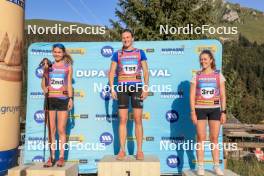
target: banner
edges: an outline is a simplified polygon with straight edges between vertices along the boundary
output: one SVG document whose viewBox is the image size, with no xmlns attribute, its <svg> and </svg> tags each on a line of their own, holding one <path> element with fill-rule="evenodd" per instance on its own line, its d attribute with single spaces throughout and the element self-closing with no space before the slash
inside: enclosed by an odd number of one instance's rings
<svg viewBox="0 0 264 176">
<path fill-rule="evenodd" d="M 192 123 L 190 116 L 189 98 L 190 82 L 193 74 L 200 69 L 199 59 L 199 55 L 202 50 L 207 49 L 211 50 L 215 56 L 217 68 L 221 70 L 222 54 L 222 47 L 219 41 L 213 40 L 195 40 L 191 41 L 141 41 L 133 43 L 135 47 L 144 50 L 148 59 L 150 78 L 150 89 L 149 96 L 144 102 L 143 118 L 144 134 L 144 138 L 143 149 L 146 155 L 155 155 L 159 157 L 161 165 L 161 173 L 181 173 L 183 169 L 194 169 L 196 166 L 196 156 L 194 147 L 196 139 L 196 134 L 195 127 Z M 121 42 L 80 42 L 76 43 L 63 43 L 68 51 L 74 59 L 73 70 L 74 104 L 74 108 L 68 120 L 67 129 L 68 142 L 72 149 L 67 151 L 65 156 L 68 161 L 75 161 L 79 163 L 79 173 L 97 173 L 97 162 L 105 155 L 112 155 L 117 154 L 119 149 L 118 134 L 118 115 L 117 102 L 111 99 L 108 86 L 108 71 L 110 66 L 112 54 L 123 46 Z M 26 131 L 25 152 L 24 163 L 41 162 L 48 158 L 49 154 L 47 147 L 44 157 L 43 147 L 44 127 L 44 116 L 43 107 L 44 97 L 41 88 L 41 81 L 43 70 L 38 67 L 41 60 L 46 57 L 53 61 L 52 50 L 53 43 L 33 43 L 28 50 L 28 82 Z M 127 152 L 132 155 L 136 153 L 136 145 L 132 109 L 130 108 L 128 124 L 128 135 Z M 205 157 L 206 163 L 205 168 L 211 169 L 213 163 L 210 150 L 206 146 Z M 221 149 L 220 160 L 223 169 L 223 153 Z M 222 143 L 222 129 L 219 138 L 219 142 Z"/>
<path fill-rule="evenodd" d="M 0 90 L 1 94 L 0 103 L 0 175 L 4 174 L 7 170 L 17 164 L 17 148 L 19 144 L 20 131 L 19 126 L 20 105 L 21 101 L 22 70 L 21 59 L 22 59 L 23 45 L 24 21 L 24 0 L 15 1 L 5 0 L 0 0 L 0 17 L 1 21 L 0 30 Z"/>
</svg>

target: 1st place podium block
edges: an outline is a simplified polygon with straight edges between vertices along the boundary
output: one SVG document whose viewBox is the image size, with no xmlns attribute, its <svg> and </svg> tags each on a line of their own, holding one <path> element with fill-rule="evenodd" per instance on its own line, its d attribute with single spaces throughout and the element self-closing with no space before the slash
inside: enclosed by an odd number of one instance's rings
<svg viewBox="0 0 264 176">
<path fill-rule="evenodd" d="M 160 176 L 160 162 L 158 158 L 158 157 L 151 155 L 146 155 L 144 159 L 145 160 L 136 160 L 134 156 L 127 156 L 126 159 L 121 161 L 116 159 L 116 156 L 110 155 L 106 155 L 108 156 L 105 156 L 99 161 L 98 166 L 98 176 Z"/>
</svg>

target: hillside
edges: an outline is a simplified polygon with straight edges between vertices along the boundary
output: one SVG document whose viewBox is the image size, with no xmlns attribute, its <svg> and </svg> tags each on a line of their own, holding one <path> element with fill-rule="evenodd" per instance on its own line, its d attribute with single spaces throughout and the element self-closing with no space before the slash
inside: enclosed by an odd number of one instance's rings
<svg viewBox="0 0 264 176">
<path fill-rule="evenodd" d="M 259 11 L 254 9 L 242 7 L 238 4 L 234 4 L 220 0 L 214 0 L 214 9 L 213 14 L 216 25 L 214 26 L 237 26 L 238 28 L 239 33 L 247 38 L 251 42 L 264 43 L 264 34 L 263 36 L 264 30 L 264 12 Z M 232 39 L 238 39 L 239 34 L 235 36 L 231 35 L 221 36 L 216 36 L 218 37 L 222 37 Z"/>
</svg>

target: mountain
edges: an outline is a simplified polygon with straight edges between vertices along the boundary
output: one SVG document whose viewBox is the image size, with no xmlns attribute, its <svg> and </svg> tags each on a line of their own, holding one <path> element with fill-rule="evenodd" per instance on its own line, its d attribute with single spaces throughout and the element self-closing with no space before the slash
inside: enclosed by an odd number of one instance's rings
<svg viewBox="0 0 264 176">
<path fill-rule="evenodd" d="M 244 36 L 252 42 L 256 42 L 260 44 L 264 42 L 264 12 L 263 12 L 250 8 L 241 7 L 239 4 L 233 4 L 229 2 L 227 2 L 223 0 L 213 0 L 213 13 L 214 19 L 216 23 L 216 26 L 234 26 L 238 27 L 238 30 L 240 34 Z M 231 35 L 227 36 L 221 36 L 221 37 L 232 40 L 233 39 L 238 39 L 239 34 L 235 36 Z"/>
</svg>

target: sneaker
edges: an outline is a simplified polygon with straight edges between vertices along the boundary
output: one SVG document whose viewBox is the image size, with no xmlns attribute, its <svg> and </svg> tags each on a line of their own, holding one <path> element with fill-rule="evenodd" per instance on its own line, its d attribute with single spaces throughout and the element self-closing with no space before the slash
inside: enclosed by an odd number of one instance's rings
<svg viewBox="0 0 264 176">
<path fill-rule="evenodd" d="M 63 156 L 62 158 L 61 156 L 57 162 L 57 167 L 63 167 L 65 163 Z"/>
<path fill-rule="evenodd" d="M 214 165 L 213 168 L 214 171 L 217 176 L 224 176 L 224 174 L 222 170 L 221 170 L 219 165 Z"/>
<path fill-rule="evenodd" d="M 141 150 L 140 152 L 137 152 L 136 157 L 137 160 L 144 160 L 144 154 Z"/>
<path fill-rule="evenodd" d="M 55 159 L 54 159 L 51 157 L 50 157 L 47 162 L 43 165 L 44 168 L 53 167 L 55 164 Z"/>
<path fill-rule="evenodd" d="M 202 165 L 198 165 L 197 168 L 197 175 L 200 176 L 204 176 L 205 175 L 204 166 Z"/>
<path fill-rule="evenodd" d="M 116 158 L 118 160 L 124 160 L 126 156 L 126 155 L 125 151 L 121 150 L 120 150 Z"/>
</svg>

